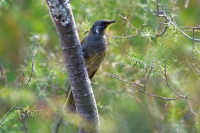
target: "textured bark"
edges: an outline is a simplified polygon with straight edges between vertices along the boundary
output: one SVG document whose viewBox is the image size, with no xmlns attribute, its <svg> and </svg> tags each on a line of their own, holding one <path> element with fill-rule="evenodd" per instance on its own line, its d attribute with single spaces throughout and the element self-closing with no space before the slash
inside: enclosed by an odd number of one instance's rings
<svg viewBox="0 0 200 133">
<path fill-rule="evenodd" d="M 46 0 L 48 5 L 49 5 L 51 15 L 58 33 L 64 58 L 66 69 L 67 70 L 70 83 L 76 107 L 76 111 L 77 113 L 81 118 L 81 120 L 79 124 L 79 133 L 99 133 L 100 131 L 99 120 L 97 108 L 96 103 L 91 86 L 90 82 L 85 65 L 85 64 L 79 38 L 77 32 L 75 23 L 70 4 L 68 1 L 62 0 Z"/>
</svg>

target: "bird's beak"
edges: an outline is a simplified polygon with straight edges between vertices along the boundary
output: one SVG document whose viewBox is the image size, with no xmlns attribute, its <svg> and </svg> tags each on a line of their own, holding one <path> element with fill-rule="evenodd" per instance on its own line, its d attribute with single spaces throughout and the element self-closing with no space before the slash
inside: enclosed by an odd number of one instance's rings
<svg viewBox="0 0 200 133">
<path fill-rule="evenodd" d="M 107 21 L 106 26 L 108 28 L 109 28 L 111 24 L 117 22 L 114 20 L 110 20 L 112 21 Z"/>
<path fill-rule="evenodd" d="M 117 22 L 114 20 L 110 20 L 112 21 L 108 21 L 106 22 L 104 31 L 107 31 L 112 23 Z"/>
<path fill-rule="evenodd" d="M 115 20 L 110 20 L 112 21 L 108 21 L 108 23 L 109 25 L 116 22 Z"/>
</svg>

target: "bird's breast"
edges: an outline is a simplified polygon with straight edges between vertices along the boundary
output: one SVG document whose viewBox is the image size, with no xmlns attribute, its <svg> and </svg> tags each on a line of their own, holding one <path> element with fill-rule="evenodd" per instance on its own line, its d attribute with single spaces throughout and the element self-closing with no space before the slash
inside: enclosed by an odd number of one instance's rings
<svg viewBox="0 0 200 133">
<path fill-rule="evenodd" d="M 98 69 L 103 61 L 106 53 L 107 48 L 107 44 L 106 40 L 104 36 L 87 36 L 89 37 L 85 38 L 82 44 L 82 48 L 83 52 L 86 65 L 88 72 L 89 75 L 93 73 L 94 71 L 98 70 Z"/>
<path fill-rule="evenodd" d="M 103 61 L 106 53 L 106 50 L 102 51 L 100 51 L 94 54 L 92 55 L 94 56 L 92 56 L 86 60 L 85 59 L 86 65 L 88 72 L 89 75 L 98 69 Z"/>
</svg>

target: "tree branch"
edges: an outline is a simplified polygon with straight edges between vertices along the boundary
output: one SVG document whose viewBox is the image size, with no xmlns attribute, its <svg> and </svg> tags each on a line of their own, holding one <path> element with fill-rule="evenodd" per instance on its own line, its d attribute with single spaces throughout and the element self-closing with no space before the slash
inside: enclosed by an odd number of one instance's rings
<svg viewBox="0 0 200 133">
<path fill-rule="evenodd" d="M 16 105 L 16 103 L 6 114 L 2 120 L 1 119 L 0 124 L 2 124 L 10 113 L 15 109 Z"/>
<path fill-rule="evenodd" d="M 157 9 L 156 12 L 152 12 L 152 14 L 156 15 L 158 17 L 164 17 L 166 19 L 165 22 L 166 24 L 171 25 L 176 29 L 179 31 L 177 32 L 179 32 L 183 35 L 189 39 L 194 41 L 196 42 L 200 42 L 200 39 L 195 38 L 190 36 L 187 34 L 180 28 L 178 26 L 170 17 L 168 17 L 164 9 L 163 10 L 163 5 L 161 10 L 159 6 L 158 0 L 156 0 Z M 164 34 L 164 32 L 168 29 L 166 28 L 161 32 L 162 34 L 160 35 Z M 191 27 L 189 28 L 195 29 L 199 29 L 199 27 Z M 157 37 L 159 36 L 154 36 Z M 168 27 L 167 25 L 166 27 Z"/>
<path fill-rule="evenodd" d="M 26 88 L 30 82 L 32 78 L 34 70 L 34 56 L 33 51 L 30 45 L 29 46 L 29 47 L 31 55 L 31 72 L 28 80 L 26 84 L 24 86 L 24 74 L 23 67 L 21 71 L 22 73 L 22 89 Z"/>
<path fill-rule="evenodd" d="M 96 133 L 100 132 L 100 127 L 97 107 L 93 92 L 87 72 L 79 39 L 73 15 L 70 4 L 70 2 L 65 0 L 46 0 L 50 9 L 51 15 L 58 33 L 61 46 L 65 63 L 65 64 L 73 94 L 76 107 L 76 111 L 79 117 L 80 116 L 82 120 L 83 121 L 79 121 L 79 133 Z"/>
</svg>

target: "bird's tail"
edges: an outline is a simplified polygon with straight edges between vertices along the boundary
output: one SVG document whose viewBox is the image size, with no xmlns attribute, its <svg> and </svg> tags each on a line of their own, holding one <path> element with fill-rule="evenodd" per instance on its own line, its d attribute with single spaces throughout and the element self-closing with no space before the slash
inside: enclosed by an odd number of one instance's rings
<svg viewBox="0 0 200 133">
<path fill-rule="evenodd" d="M 76 113 L 76 109 L 73 95 L 70 84 L 66 93 L 67 98 L 63 109 L 63 112 L 65 112 L 66 108 L 68 112 L 72 113 Z M 92 80 L 93 76 L 94 76 L 98 69 L 96 70 L 89 75 L 90 80 Z"/>
<path fill-rule="evenodd" d="M 66 93 L 67 98 L 64 106 L 63 111 L 64 113 L 67 109 L 67 112 L 74 113 L 76 112 L 75 104 L 73 94 L 71 90 L 71 87 L 70 84 Z"/>
</svg>

